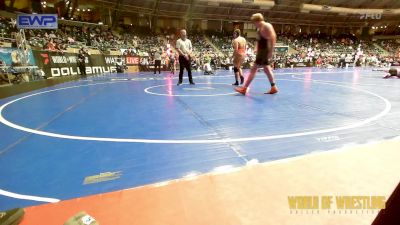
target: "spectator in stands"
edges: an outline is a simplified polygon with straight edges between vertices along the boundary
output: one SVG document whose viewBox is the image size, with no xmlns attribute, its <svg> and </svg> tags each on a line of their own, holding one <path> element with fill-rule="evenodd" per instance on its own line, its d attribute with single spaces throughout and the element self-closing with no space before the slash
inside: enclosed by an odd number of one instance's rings
<svg viewBox="0 0 400 225">
<path fill-rule="evenodd" d="M 50 31 L 52 32 L 47 36 L 52 39 L 56 39 L 57 37 L 54 33 L 54 31 Z"/>
<path fill-rule="evenodd" d="M 60 40 L 58 41 L 57 42 L 55 46 L 56 51 L 59 53 L 64 54 L 65 50 L 66 52 L 67 46 L 63 44 L 61 40 Z"/>
<path fill-rule="evenodd" d="M 73 36 L 68 36 L 67 41 L 68 39 L 68 44 L 72 45 L 75 44 L 75 40 L 71 37 Z"/>
<path fill-rule="evenodd" d="M 56 51 L 57 50 L 56 47 L 55 42 L 54 44 L 53 39 L 50 39 L 46 46 L 47 50 L 52 51 Z"/>
<path fill-rule="evenodd" d="M 318 57 L 316 61 L 316 65 L 318 69 L 319 68 L 322 66 L 322 58 L 320 57 Z"/>
</svg>

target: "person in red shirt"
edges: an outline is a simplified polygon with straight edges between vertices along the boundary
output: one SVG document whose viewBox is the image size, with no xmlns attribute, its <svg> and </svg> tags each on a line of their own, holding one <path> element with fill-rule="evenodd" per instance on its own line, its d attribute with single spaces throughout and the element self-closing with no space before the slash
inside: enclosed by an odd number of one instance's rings
<svg viewBox="0 0 400 225">
<path fill-rule="evenodd" d="M 47 50 L 52 51 L 56 51 L 56 47 L 55 44 L 51 38 L 50 40 L 47 44 Z"/>
</svg>

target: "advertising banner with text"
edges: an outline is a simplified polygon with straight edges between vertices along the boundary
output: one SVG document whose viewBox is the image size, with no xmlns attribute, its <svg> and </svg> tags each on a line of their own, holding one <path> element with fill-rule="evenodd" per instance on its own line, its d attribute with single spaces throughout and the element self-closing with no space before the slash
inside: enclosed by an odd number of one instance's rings
<svg viewBox="0 0 400 225">
<path fill-rule="evenodd" d="M 78 62 L 77 58 L 78 54 L 70 53 L 62 53 L 58 52 L 42 51 L 34 50 L 33 54 L 36 60 L 36 65 L 44 71 L 47 77 L 54 77 L 74 75 L 79 75 L 80 73 L 78 66 Z M 95 54 L 90 55 L 86 55 L 85 61 L 86 69 L 86 74 L 94 74 L 111 73 L 116 72 L 116 64 L 121 62 L 127 65 L 138 65 L 140 60 L 138 56 L 132 56 L 128 57 L 111 55 Z"/>
</svg>

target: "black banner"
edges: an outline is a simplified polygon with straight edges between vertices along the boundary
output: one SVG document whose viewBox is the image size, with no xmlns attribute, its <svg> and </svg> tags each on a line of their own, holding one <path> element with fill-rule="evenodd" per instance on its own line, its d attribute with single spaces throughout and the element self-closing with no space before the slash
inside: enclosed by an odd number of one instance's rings
<svg viewBox="0 0 400 225">
<path fill-rule="evenodd" d="M 47 77 L 54 77 L 74 75 L 79 75 L 80 71 L 78 67 L 77 54 L 73 53 L 66 53 L 43 51 L 33 50 L 33 54 L 35 58 L 37 66 L 42 69 L 45 73 Z M 116 72 L 116 67 L 117 63 L 122 63 L 126 65 L 138 65 L 140 61 L 140 58 L 136 56 L 131 56 L 127 57 L 123 56 L 108 55 L 96 54 L 91 54 L 86 56 L 85 60 L 86 70 L 86 74 L 96 74 L 109 73 Z"/>
</svg>

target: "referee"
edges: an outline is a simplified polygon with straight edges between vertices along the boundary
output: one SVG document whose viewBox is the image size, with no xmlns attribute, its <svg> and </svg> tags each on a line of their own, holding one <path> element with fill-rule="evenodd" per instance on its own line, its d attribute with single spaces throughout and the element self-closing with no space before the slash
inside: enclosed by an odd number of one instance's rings
<svg viewBox="0 0 400 225">
<path fill-rule="evenodd" d="M 158 67 L 159 75 L 161 72 L 161 63 L 162 57 L 159 51 L 161 51 L 157 49 L 155 53 L 154 54 L 154 73 L 155 75 Z"/>
<path fill-rule="evenodd" d="M 179 60 L 180 68 L 179 77 L 179 81 L 177 84 L 178 86 L 182 84 L 183 78 L 183 72 L 185 68 L 188 72 L 189 83 L 192 85 L 196 84 L 193 82 L 191 70 L 191 59 L 190 55 L 192 52 L 192 45 L 191 41 L 187 38 L 186 29 L 181 29 L 180 34 L 181 38 L 177 40 L 176 44 L 176 48 L 179 54 Z"/>
</svg>

